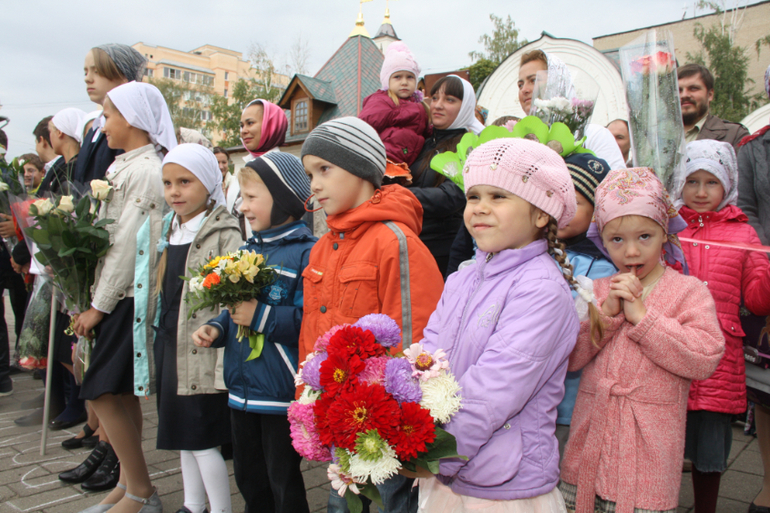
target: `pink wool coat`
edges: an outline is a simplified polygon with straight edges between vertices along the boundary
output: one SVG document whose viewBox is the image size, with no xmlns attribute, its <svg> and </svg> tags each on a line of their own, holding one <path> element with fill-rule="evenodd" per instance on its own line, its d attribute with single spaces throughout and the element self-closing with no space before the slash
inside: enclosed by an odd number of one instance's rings
<svg viewBox="0 0 770 513">
<path fill-rule="evenodd" d="M 617 513 L 633 513 L 634 508 L 653 510 L 677 509 L 681 477 L 688 392 L 691 379 L 706 379 L 714 372 L 724 351 L 725 342 L 717 319 L 714 301 L 705 285 L 698 278 L 682 275 L 669 267 L 644 302 L 648 313 L 636 327 L 625 320 L 623 313 L 613 318 L 601 316 L 606 330 L 598 348 L 591 342 L 589 322 L 583 322 L 576 346 L 570 358 L 569 370 L 583 370 L 571 426 L 570 438 L 565 450 L 561 476 L 564 482 L 578 486 L 576 513 L 593 513 L 595 495 L 617 503 Z M 609 294 L 610 277 L 594 281 L 597 302 L 600 306 Z"/>
</svg>

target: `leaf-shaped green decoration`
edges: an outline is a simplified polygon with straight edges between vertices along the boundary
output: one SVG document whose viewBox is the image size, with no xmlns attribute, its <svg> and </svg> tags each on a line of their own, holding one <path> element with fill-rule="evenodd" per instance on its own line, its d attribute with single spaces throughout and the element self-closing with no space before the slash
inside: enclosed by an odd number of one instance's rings
<svg viewBox="0 0 770 513">
<path fill-rule="evenodd" d="M 513 138 L 526 138 L 531 134 L 540 142 L 544 144 L 548 141 L 548 136 L 549 130 L 547 125 L 536 116 L 528 116 L 516 123 L 511 132 Z"/>
</svg>

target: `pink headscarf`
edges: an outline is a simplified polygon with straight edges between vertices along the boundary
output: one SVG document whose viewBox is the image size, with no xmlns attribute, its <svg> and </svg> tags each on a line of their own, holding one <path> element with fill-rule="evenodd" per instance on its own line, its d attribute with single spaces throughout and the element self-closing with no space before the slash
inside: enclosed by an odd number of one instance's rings
<svg viewBox="0 0 770 513">
<path fill-rule="evenodd" d="M 277 105 L 266 100 L 260 99 L 255 99 L 248 104 L 244 110 L 257 103 L 261 103 L 263 107 L 263 116 L 261 130 L 260 144 L 256 151 L 252 151 L 245 147 L 250 154 L 256 158 L 261 156 L 270 150 L 284 144 L 288 122 L 285 112 Z"/>
<path fill-rule="evenodd" d="M 595 196 L 596 202 L 593 221 L 587 235 L 605 255 L 609 257 L 600 235 L 607 223 L 619 217 L 631 215 L 637 215 L 652 219 L 663 228 L 667 241 L 663 246 L 665 260 L 671 265 L 679 262 L 687 274 L 687 267 L 681 245 L 676 234 L 683 230 L 687 225 L 673 205 L 664 187 L 652 169 L 648 168 L 631 168 L 611 171 L 596 190 Z"/>
</svg>

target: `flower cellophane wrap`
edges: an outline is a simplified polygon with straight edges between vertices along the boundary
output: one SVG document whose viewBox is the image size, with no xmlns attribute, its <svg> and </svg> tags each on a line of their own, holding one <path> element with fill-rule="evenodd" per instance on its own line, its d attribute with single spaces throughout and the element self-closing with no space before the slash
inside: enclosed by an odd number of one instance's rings
<svg viewBox="0 0 770 513">
<path fill-rule="evenodd" d="M 107 198 L 93 193 L 93 189 L 79 188 L 70 183 L 62 189 L 70 194 L 40 198 L 29 204 L 27 212 L 19 211 L 18 215 L 30 242 L 34 242 L 35 252 L 31 252 L 40 264 L 51 268 L 56 286 L 63 295 L 66 309 L 72 317 L 91 308 L 91 290 L 94 283 L 97 264 L 111 247 L 110 234 L 106 227 L 115 221 L 111 219 L 99 219 L 100 202 Z M 87 361 L 81 362 L 82 372 L 77 378 L 81 379 L 87 368 L 91 341 L 79 340 L 78 344 L 90 346 L 81 351 Z"/>
<path fill-rule="evenodd" d="M 274 283 L 277 278 L 276 270 L 267 264 L 264 256 L 253 251 L 243 249 L 224 255 L 215 257 L 194 269 L 190 269 L 191 276 L 183 278 L 189 282 L 189 293 L 184 298 L 190 305 L 189 316 L 200 310 L 221 307 L 232 309 L 242 302 L 258 299 L 264 289 Z M 239 324 L 236 336 L 239 341 L 247 337 L 252 350 L 246 361 L 260 357 L 264 344 L 264 335 Z"/>
<path fill-rule="evenodd" d="M 376 487 L 403 469 L 415 471 L 418 465 L 438 475 L 440 459 L 465 457 L 458 455 L 455 437 L 441 429 L 461 407 L 460 388 L 441 349 L 432 354 L 416 343 L 395 356 L 391 354 L 401 342 L 401 330 L 394 320 L 383 314 L 371 314 L 360 319 L 355 324 L 336 326 L 316 340 L 314 350 L 301 365 L 295 380 L 298 387 L 305 386 L 299 400 L 292 402 L 288 411 L 293 446 L 305 459 L 330 462 L 327 473 L 333 488 L 346 499 L 351 513 L 361 513 L 362 505 L 359 494 L 365 495 L 382 507 L 381 497 Z"/>
<path fill-rule="evenodd" d="M 47 367 L 47 356 L 49 341 L 49 331 L 51 319 L 51 305 L 53 290 L 52 280 L 47 274 L 41 274 L 36 277 L 25 314 L 18 342 L 19 365 L 26 369 L 42 369 Z"/>
<path fill-rule="evenodd" d="M 537 117 L 550 127 L 557 123 L 562 123 L 567 126 L 577 142 L 583 140 L 586 128 L 594 111 L 598 89 L 593 79 L 583 80 L 582 87 L 578 90 L 574 83 L 572 75 L 565 65 L 555 67 L 549 66 L 548 72 L 539 72 L 536 76 L 529 115 Z M 549 60 L 555 60 L 549 56 Z"/>
<path fill-rule="evenodd" d="M 619 50 L 620 66 L 625 88 L 629 114 L 629 126 L 634 167 L 646 167 L 654 169 L 664 186 L 670 191 L 675 170 L 685 165 L 686 147 L 678 85 L 673 36 L 668 30 L 651 29 Z"/>
</svg>

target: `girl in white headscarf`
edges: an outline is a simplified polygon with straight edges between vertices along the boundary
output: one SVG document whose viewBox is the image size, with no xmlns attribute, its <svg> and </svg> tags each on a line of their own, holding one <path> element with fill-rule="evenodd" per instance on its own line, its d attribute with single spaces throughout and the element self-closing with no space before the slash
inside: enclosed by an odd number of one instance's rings
<svg viewBox="0 0 770 513">
<path fill-rule="evenodd" d="M 149 238 L 157 241 L 161 234 L 163 197 L 161 179 L 161 160 L 158 149 L 166 151 L 175 148 L 176 142 L 169 112 L 161 93 L 152 84 L 130 82 L 108 91 L 104 106 L 105 121 L 102 128 L 110 148 L 124 150 L 107 170 L 107 182 L 95 181 L 91 184 L 95 194 L 102 198 L 99 219 L 113 221 L 106 225 L 112 245 L 97 266 L 90 309 L 80 314 L 73 325 L 76 335 L 94 339 L 91 361 L 82 382 L 80 398 L 90 401 L 112 445 L 108 446 L 106 458 L 119 459 L 121 466 L 119 486 L 92 511 L 99 512 L 118 502 L 133 510 L 141 501 L 144 513 L 160 513 L 162 504 L 150 481 L 141 445 L 142 415 L 137 396 L 148 396 L 152 389 L 150 361 L 156 298 L 152 295 L 142 297 L 139 293 L 155 289 L 155 273 L 149 273 L 157 266 L 158 253 L 139 248 L 137 242 Z M 137 272 L 136 263 L 145 262 L 147 268 Z"/>
<path fill-rule="evenodd" d="M 58 169 L 54 165 L 45 181 L 41 186 L 42 191 L 49 190 L 54 193 L 58 193 L 64 184 L 71 180 L 76 164 L 82 138 L 82 133 L 78 131 L 79 126 L 87 115 L 83 110 L 76 108 L 67 108 L 58 112 L 51 120 L 48 127 L 50 136 L 51 146 L 54 152 L 63 157 L 66 164 L 63 168 Z"/>
<path fill-rule="evenodd" d="M 203 513 L 208 498 L 212 511 L 229 513 L 231 509 L 229 479 L 226 465 L 218 447 L 230 442 L 230 414 L 220 365 L 223 349 L 196 347 L 190 337 L 200 326 L 220 313 L 218 308 L 188 316 L 189 306 L 185 299 L 191 284 L 180 277 L 192 278 L 190 270 L 213 257 L 236 251 L 242 242 L 238 221 L 227 212 L 222 187 L 222 176 L 213 152 L 197 143 L 185 143 L 171 150 L 164 159 L 162 173 L 165 201 L 172 210 L 164 219 L 164 233 L 159 242 L 146 240 L 148 252 L 162 252 L 158 268 L 159 300 L 161 307 L 154 347 L 158 411 L 157 449 L 180 450 L 184 493 L 184 508 L 191 513 Z"/>
</svg>

